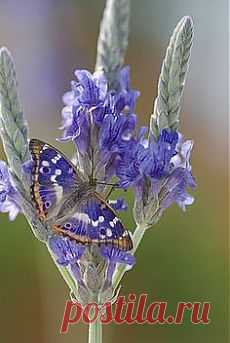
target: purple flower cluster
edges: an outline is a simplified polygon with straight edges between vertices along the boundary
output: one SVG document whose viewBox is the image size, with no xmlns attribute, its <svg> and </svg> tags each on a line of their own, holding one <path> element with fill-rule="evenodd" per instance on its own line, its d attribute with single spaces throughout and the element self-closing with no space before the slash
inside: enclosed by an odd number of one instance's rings
<svg viewBox="0 0 230 343">
<path fill-rule="evenodd" d="M 125 67 L 118 72 L 114 90 L 110 89 L 106 75 L 102 72 L 91 73 L 85 70 L 78 70 L 74 73 L 78 80 L 72 82 L 72 90 L 63 96 L 65 106 L 62 112 L 63 121 L 62 125 L 63 133 L 61 141 L 74 141 L 77 152 L 76 156 L 80 156 L 82 161 L 87 161 L 85 170 L 81 170 L 88 178 L 92 177 L 101 183 L 110 181 L 113 176 L 121 188 L 126 189 L 130 188 L 134 191 L 135 199 L 134 214 L 137 224 L 143 223 L 147 226 L 151 226 L 160 216 L 166 208 L 176 202 L 184 211 L 186 206 L 193 203 L 193 197 L 187 192 L 188 188 L 194 189 L 196 185 L 191 171 L 190 156 L 193 145 L 192 141 L 185 141 L 180 133 L 168 128 L 162 129 L 156 138 L 144 127 L 137 129 L 137 119 L 135 113 L 135 107 L 139 92 L 130 88 L 129 67 Z M 67 266 L 78 283 L 85 290 L 91 283 L 89 278 L 95 279 L 99 269 L 98 264 L 89 264 L 85 255 L 91 250 L 65 237 L 53 235 L 49 240 L 49 247 L 56 257 L 57 262 L 61 265 Z M 106 264 L 106 268 L 102 267 L 104 282 L 98 289 L 105 291 L 112 286 L 112 278 L 116 268 L 119 263 L 125 264 L 129 269 L 135 262 L 134 257 L 129 253 L 113 246 L 103 246 L 98 247 L 99 257 Z M 14 219 L 20 210 L 18 194 L 11 183 L 9 170 L 5 163 L 0 161 L 0 212 L 9 212 L 10 221 Z M 110 234 L 121 237 L 123 232 L 118 232 L 122 227 L 112 210 L 110 208 L 107 214 L 102 216 L 100 211 L 93 208 L 88 208 L 88 216 L 91 221 L 91 238 L 99 238 L 99 231 L 100 218 L 106 222 Z M 115 201 L 107 201 L 115 211 L 126 211 L 127 207 L 122 198 Z M 23 166 L 24 170 L 31 176 L 31 161 Z M 77 233 L 87 235 L 84 227 L 76 226 Z M 139 209 L 135 216 L 135 208 Z M 90 272 L 87 276 L 87 267 Z M 100 234 L 104 236 L 102 229 Z"/>
<path fill-rule="evenodd" d="M 151 184 L 151 190 L 157 198 L 163 186 L 165 195 L 161 202 L 162 208 L 166 208 L 175 202 L 183 209 L 193 202 L 193 197 L 187 193 L 187 188 L 195 188 L 195 182 L 191 173 L 191 167 L 189 162 L 191 149 L 193 145 L 191 141 L 184 141 L 181 133 L 168 129 L 163 129 L 157 139 L 151 135 L 146 140 L 147 128 L 143 127 L 137 130 L 136 125 L 135 105 L 139 92 L 130 88 L 129 67 L 123 67 L 117 77 L 117 89 L 108 89 L 108 82 L 103 72 L 97 72 L 92 75 L 87 70 L 75 71 L 78 82 L 72 82 L 72 91 L 65 94 L 64 99 L 66 106 L 62 111 L 64 132 L 62 140 L 71 139 L 75 142 L 78 151 L 84 156 L 90 149 L 94 149 L 95 141 L 91 144 L 91 130 L 97 130 L 97 139 L 96 143 L 100 153 L 100 163 L 105 171 L 105 175 L 101 172 L 102 179 L 107 180 L 115 175 L 118 179 L 120 186 L 125 189 L 132 186 L 137 198 L 141 198 L 146 187 L 146 182 Z"/>
<path fill-rule="evenodd" d="M 103 72 L 95 72 L 93 75 L 85 70 L 78 70 L 75 72 L 78 82 L 72 81 L 72 90 L 64 95 L 64 100 L 65 106 L 62 112 L 63 122 L 62 129 L 64 130 L 62 140 L 71 140 L 75 142 L 78 152 L 83 155 L 87 154 L 90 156 L 93 148 L 95 151 L 95 141 L 92 136 L 96 137 L 97 148 L 100 152 L 100 156 L 99 161 L 94 162 L 100 164 L 105 171 L 104 179 L 114 175 L 118 163 L 126 149 L 127 143 L 134 134 L 136 123 L 136 115 L 133 113 L 139 92 L 135 90 L 130 89 L 129 82 L 129 68 L 125 67 L 118 73 L 116 90 L 108 88 L 108 82 Z"/>
<path fill-rule="evenodd" d="M 81 271 L 82 263 L 81 259 L 84 253 L 85 253 L 86 247 L 78 244 L 68 238 L 64 238 L 59 236 L 54 236 L 49 239 L 49 246 L 52 251 L 55 255 L 58 263 L 63 266 L 69 266 L 72 274 L 79 284 L 85 288 L 85 289 L 90 288 L 88 285 L 87 279 L 84 278 Z M 112 278 L 117 264 L 122 263 L 131 268 L 134 264 L 135 260 L 134 256 L 126 252 L 114 247 L 102 245 L 99 250 L 100 255 L 106 262 L 106 274 L 102 281 L 104 285 L 111 287 L 112 285 Z"/>
<path fill-rule="evenodd" d="M 120 162 L 117 171 L 117 175 L 123 188 L 128 188 L 130 185 L 134 190 L 138 199 L 142 197 L 144 193 L 146 182 L 151 184 L 151 192 L 158 198 L 159 193 L 164 189 L 165 195 L 161 202 L 161 208 L 165 209 L 175 202 L 183 209 L 188 205 L 192 204 L 194 198 L 186 192 L 188 187 L 194 189 L 196 185 L 191 173 L 190 159 L 190 155 L 193 145 L 192 141 L 183 141 L 182 135 L 169 129 L 163 129 L 157 140 L 151 135 L 148 143 L 143 137 L 136 139 L 127 151 L 124 157 Z"/>
<path fill-rule="evenodd" d="M 12 222 L 16 217 L 19 212 L 20 212 L 19 201 L 19 197 L 17 192 L 13 186 L 11 181 L 10 176 L 9 170 L 5 162 L 1 161 L 0 162 L 0 212 L 8 212 L 9 216 L 9 218 Z"/>
<path fill-rule="evenodd" d="M 135 196 L 134 216 L 137 223 L 150 226 L 159 219 L 164 210 L 174 203 L 178 204 L 183 210 L 193 202 L 193 198 L 186 190 L 195 187 L 195 182 L 191 174 L 190 155 L 193 145 L 192 141 L 184 141 L 180 133 L 167 128 L 162 130 L 157 138 L 150 134 L 147 139 L 148 129 L 144 127 L 137 129 L 137 119 L 134 111 L 139 92 L 130 88 L 129 73 L 129 68 L 125 67 L 118 74 L 116 82 L 116 89 L 109 89 L 107 80 L 103 72 L 90 73 L 84 70 L 75 72 L 78 82 L 72 82 L 72 91 L 64 95 L 65 107 L 62 112 L 64 133 L 62 140 L 70 140 L 74 141 L 78 154 L 83 160 L 87 159 L 91 161 L 91 167 L 97 169 L 97 172 L 88 170 L 88 176 L 96 175 L 98 181 L 109 181 L 114 176 L 122 189 L 133 189 Z M 69 266 L 72 274 L 80 286 L 87 289 L 87 279 L 82 276 L 83 250 L 67 240 L 61 238 L 55 239 L 51 243 L 50 247 L 58 258 L 58 262 Z M 102 246 L 99 250 L 100 256 L 107 261 L 105 285 L 112 285 L 112 278 L 118 263 L 124 264 L 130 269 L 135 261 L 132 255 L 119 249 L 109 246 Z M 126 209 L 121 199 L 110 205 L 117 210 Z M 142 209 L 135 215 L 135 207 Z M 92 151 L 98 151 L 93 156 Z M 156 209 L 156 219 L 154 213 Z"/>
</svg>

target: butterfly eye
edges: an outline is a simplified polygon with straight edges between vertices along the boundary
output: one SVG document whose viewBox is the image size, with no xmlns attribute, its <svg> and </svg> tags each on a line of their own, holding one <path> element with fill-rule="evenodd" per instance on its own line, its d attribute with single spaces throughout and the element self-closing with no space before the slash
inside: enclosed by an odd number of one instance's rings
<svg viewBox="0 0 230 343">
<path fill-rule="evenodd" d="M 72 225 L 71 223 L 67 223 L 63 226 L 67 229 L 69 229 L 73 226 Z"/>
<path fill-rule="evenodd" d="M 41 169 L 40 167 L 40 172 L 44 174 L 46 174 L 50 173 L 51 169 L 48 167 L 42 167 Z"/>
<path fill-rule="evenodd" d="M 46 209 L 50 207 L 51 205 L 52 204 L 48 201 L 46 202 L 45 203 L 45 207 Z"/>
</svg>

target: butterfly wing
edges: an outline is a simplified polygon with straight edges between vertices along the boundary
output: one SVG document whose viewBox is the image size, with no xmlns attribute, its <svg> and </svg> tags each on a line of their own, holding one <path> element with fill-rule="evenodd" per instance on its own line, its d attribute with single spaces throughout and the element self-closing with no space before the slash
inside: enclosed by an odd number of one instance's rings
<svg viewBox="0 0 230 343">
<path fill-rule="evenodd" d="M 30 151 L 33 159 L 32 182 L 31 191 L 33 203 L 37 209 L 39 218 L 43 220 L 48 219 L 55 209 L 60 207 L 64 200 L 68 198 L 71 199 L 71 195 L 76 187 L 83 182 L 82 178 L 71 163 L 63 154 L 53 147 L 48 144 L 33 138 L 30 142 Z M 88 245 L 93 244 L 104 245 L 111 245 L 125 251 L 132 249 L 132 241 L 129 232 L 126 230 L 115 212 L 99 194 L 95 192 L 91 192 L 87 199 L 75 213 L 55 221 L 56 216 L 53 216 L 55 224 L 52 225 L 53 230 L 57 233 L 70 238 L 74 240 L 78 243 Z"/>
<path fill-rule="evenodd" d="M 85 203 L 80 212 L 53 225 L 53 230 L 57 233 L 74 240 L 78 243 L 88 245 L 92 244 L 105 245 L 110 245 L 126 251 L 133 249 L 132 240 L 128 231 L 124 227 L 121 221 L 117 216 L 115 212 L 100 195 L 94 192 L 90 195 L 86 205 Z"/>
<path fill-rule="evenodd" d="M 31 192 L 32 200 L 38 212 L 39 218 L 43 220 L 49 217 L 49 216 L 53 211 L 62 201 L 64 197 L 71 193 L 77 185 L 83 181 L 72 164 L 65 156 L 56 149 L 48 144 L 36 139 L 32 139 L 29 145 L 33 163 Z"/>
</svg>

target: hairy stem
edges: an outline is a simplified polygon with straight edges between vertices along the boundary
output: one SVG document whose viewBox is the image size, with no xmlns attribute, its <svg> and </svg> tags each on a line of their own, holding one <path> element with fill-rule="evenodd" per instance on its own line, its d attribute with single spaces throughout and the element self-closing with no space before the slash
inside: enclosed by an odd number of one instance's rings
<svg viewBox="0 0 230 343">
<path fill-rule="evenodd" d="M 99 317 L 95 322 L 89 324 L 89 328 L 88 343 L 102 343 L 102 325 Z"/>
<path fill-rule="evenodd" d="M 52 252 L 47 243 L 47 248 L 56 266 L 64 280 L 68 286 L 71 292 L 74 292 L 76 287 L 75 283 L 69 271 L 66 267 L 62 267 L 61 265 L 56 262 L 54 254 Z"/>
<path fill-rule="evenodd" d="M 141 242 L 146 230 L 149 227 L 145 226 L 137 226 L 135 230 L 132 238 L 133 242 L 133 248 L 132 252 L 134 255 Z M 126 266 L 122 264 L 122 265 L 119 266 L 114 276 L 113 283 L 114 290 L 115 288 L 116 290 L 118 286 L 126 271 Z"/>
</svg>

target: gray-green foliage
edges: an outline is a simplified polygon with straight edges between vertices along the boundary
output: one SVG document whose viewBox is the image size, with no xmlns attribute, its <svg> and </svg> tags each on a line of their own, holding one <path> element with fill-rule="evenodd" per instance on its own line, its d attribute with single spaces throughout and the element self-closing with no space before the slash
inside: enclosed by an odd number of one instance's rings
<svg viewBox="0 0 230 343">
<path fill-rule="evenodd" d="M 0 84 L 1 106 L 0 120 L 1 126 L 1 134 L 4 139 L 2 139 L 9 163 L 13 172 L 21 179 L 21 165 L 29 159 L 29 153 L 27 139 L 27 124 L 23 116 L 23 112 L 17 91 L 17 83 L 15 70 L 12 58 L 9 52 L 5 47 L 0 50 Z"/>
<path fill-rule="evenodd" d="M 5 47 L 0 50 L 0 100 L 1 104 L 0 113 L 0 132 L 6 155 L 11 172 L 12 178 L 19 193 L 21 198 L 20 205 L 22 210 L 31 226 L 32 229 L 35 235 L 39 240 L 46 241 L 48 236 L 48 230 L 37 218 L 36 212 L 31 203 L 30 198 L 30 185 L 25 175 L 22 171 L 22 165 L 29 160 L 30 157 L 28 145 L 28 139 L 27 132 L 28 134 L 27 124 L 24 118 L 22 107 L 18 96 L 16 75 L 13 60 L 10 53 Z"/>
<path fill-rule="evenodd" d="M 154 104 L 154 111 L 151 117 L 150 124 L 150 129 L 156 138 L 162 128 L 170 128 L 175 130 L 179 128 L 179 118 L 182 94 L 184 87 L 186 75 L 189 63 L 189 60 L 193 37 L 193 24 L 190 17 L 183 17 L 176 27 L 171 38 L 162 67 L 158 85 L 158 94 Z"/>
<path fill-rule="evenodd" d="M 181 104 L 181 99 L 188 67 L 193 35 L 193 24 L 190 17 L 183 17 L 173 32 L 162 68 L 158 85 L 158 95 L 154 104 L 154 110 L 150 120 L 150 132 L 157 138 L 160 131 L 164 128 L 178 129 L 179 125 L 179 116 Z M 133 234 L 133 242 L 134 248 L 133 252 L 135 252 L 139 245 L 144 235 L 145 231 L 157 222 L 162 214 L 161 202 L 164 196 L 163 187 L 163 183 L 161 190 L 158 194 L 153 194 L 151 187 L 147 182 L 146 188 L 141 199 L 136 199 L 133 210 L 135 222 L 136 222 L 137 226 Z M 114 284 L 117 286 L 121 280 L 125 273 L 125 269 L 124 265 L 120 265 L 114 277 Z"/>
<path fill-rule="evenodd" d="M 98 37 L 97 53 L 96 70 L 104 70 L 109 80 L 110 86 L 113 85 L 116 78 L 116 73 L 123 64 L 126 50 L 128 44 L 129 26 L 130 0 L 107 0 L 106 6 L 101 24 L 99 38 Z"/>
</svg>

